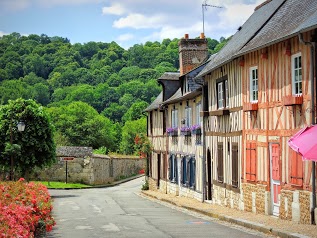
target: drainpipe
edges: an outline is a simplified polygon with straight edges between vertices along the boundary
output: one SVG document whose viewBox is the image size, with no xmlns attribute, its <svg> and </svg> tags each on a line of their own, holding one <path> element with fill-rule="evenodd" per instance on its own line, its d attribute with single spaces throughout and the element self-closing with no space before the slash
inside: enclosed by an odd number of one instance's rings
<svg viewBox="0 0 317 238">
<path fill-rule="evenodd" d="M 310 53 L 311 61 L 310 73 L 311 77 L 311 95 L 312 101 L 311 99 L 312 115 L 312 124 L 316 124 L 315 117 L 315 88 L 314 75 L 316 67 L 315 63 L 316 53 L 315 42 L 304 41 L 303 39 L 303 35 L 301 32 L 299 35 L 299 39 L 300 43 L 311 46 L 311 55 Z M 311 210 L 312 224 L 316 224 L 315 218 L 316 200 L 316 166 L 314 161 L 312 161 L 312 208 Z M 316 35 L 316 31 L 315 29 L 315 33 Z"/>
</svg>

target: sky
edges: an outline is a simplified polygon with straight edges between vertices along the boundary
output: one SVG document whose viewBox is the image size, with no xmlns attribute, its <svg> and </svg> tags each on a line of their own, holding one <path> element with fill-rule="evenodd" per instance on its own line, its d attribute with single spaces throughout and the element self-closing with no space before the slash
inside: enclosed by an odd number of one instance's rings
<svg viewBox="0 0 317 238">
<path fill-rule="evenodd" d="M 185 34 L 189 34 L 189 38 L 197 38 L 203 31 L 205 36 L 218 40 L 222 37 L 226 38 L 234 34 L 254 11 L 255 7 L 264 2 L 264 0 L 161 0 L 157 1 L 149 0 L 0 0 L 0 36 L 14 32 L 24 35 L 35 34 L 39 35 L 44 34 L 50 37 L 57 36 L 68 38 L 72 44 L 77 43 L 86 43 L 91 41 L 100 42 L 116 42 L 123 48 L 127 49 L 135 44 L 143 44 L 148 41 L 156 41 L 160 42 L 164 39 L 182 38 Z M 202 7 L 202 3 L 208 6 Z"/>
</svg>

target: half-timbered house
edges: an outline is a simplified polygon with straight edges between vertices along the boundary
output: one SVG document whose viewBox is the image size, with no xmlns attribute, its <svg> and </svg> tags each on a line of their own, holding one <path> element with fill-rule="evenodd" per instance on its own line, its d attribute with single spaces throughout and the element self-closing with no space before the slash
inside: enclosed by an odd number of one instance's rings
<svg viewBox="0 0 317 238">
<path fill-rule="evenodd" d="M 202 103 L 201 96 L 202 78 L 195 78 L 202 68 L 208 54 L 207 41 L 202 34 L 199 39 L 189 39 L 187 33 L 184 38 L 180 40 L 179 45 L 180 73 L 166 73 L 157 81 L 163 86 L 163 91 L 158 97 L 146 110 L 148 113 L 148 134 L 154 144 L 154 149 L 151 160 L 151 184 L 163 191 L 177 195 L 190 197 L 198 199 L 202 199 L 202 183 L 201 168 L 203 155 L 202 144 L 202 128 L 200 112 Z M 156 138 L 156 136 L 151 136 L 151 125 L 160 129 L 163 134 Z M 153 115 L 159 113 L 154 111 L 160 109 L 160 117 L 165 118 L 164 125 L 154 119 Z M 161 154 L 168 155 L 167 164 L 165 158 L 160 162 L 162 157 Z M 177 90 L 171 90 L 171 81 L 175 87 L 178 84 Z M 166 79 L 173 75 L 173 79 Z M 164 148 L 164 151 L 160 148 Z"/>
<path fill-rule="evenodd" d="M 300 129 L 315 122 L 312 116 L 313 109 L 312 104 L 312 83 L 316 78 L 314 59 L 316 55 L 317 3 L 312 0 L 285 0 L 272 15 L 268 21 L 246 45 L 235 55 L 243 61 L 242 74 L 243 112 L 243 141 L 242 186 L 245 210 L 259 213 L 272 214 L 281 218 L 304 223 L 311 223 L 312 201 L 312 175 L 311 171 L 312 167 L 312 162 L 303 162 L 302 157 L 290 148 L 287 143 L 288 139 Z"/>
</svg>

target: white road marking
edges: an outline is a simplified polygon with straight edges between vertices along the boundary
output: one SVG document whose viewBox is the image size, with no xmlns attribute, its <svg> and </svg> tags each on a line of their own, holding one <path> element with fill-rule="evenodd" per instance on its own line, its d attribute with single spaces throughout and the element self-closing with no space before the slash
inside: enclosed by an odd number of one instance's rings
<svg viewBox="0 0 317 238">
<path fill-rule="evenodd" d="M 80 230 L 91 230 L 94 229 L 90 226 L 76 226 L 75 229 Z"/>
</svg>

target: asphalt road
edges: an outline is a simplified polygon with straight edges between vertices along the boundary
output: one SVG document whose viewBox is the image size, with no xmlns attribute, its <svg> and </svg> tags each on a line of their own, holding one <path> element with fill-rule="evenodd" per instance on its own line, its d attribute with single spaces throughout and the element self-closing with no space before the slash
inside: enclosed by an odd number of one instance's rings
<svg viewBox="0 0 317 238">
<path fill-rule="evenodd" d="M 140 189 L 144 178 L 139 178 L 123 184 L 113 187 L 93 189 L 71 190 L 49 190 L 54 202 L 53 215 L 57 223 L 52 232 L 48 233 L 48 238 L 75 238 L 108 237 L 112 238 L 123 237 L 148 237 L 152 238 L 179 237 L 239 237 L 268 237 L 261 233 L 249 230 L 218 221 L 214 219 L 159 202 L 139 196 Z"/>
</svg>

